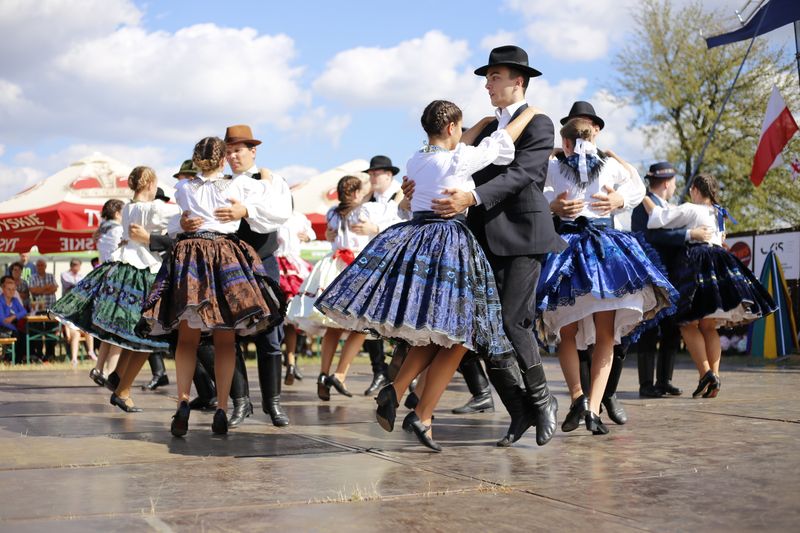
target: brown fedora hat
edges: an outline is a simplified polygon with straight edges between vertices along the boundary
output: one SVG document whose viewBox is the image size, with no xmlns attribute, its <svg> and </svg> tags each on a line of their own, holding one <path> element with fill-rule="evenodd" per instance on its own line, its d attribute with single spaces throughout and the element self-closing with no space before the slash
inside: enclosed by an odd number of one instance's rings
<svg viewBox="0 0 800 533">
<path fill-rule="evenodd" d="M 253 135 L 250 127 L 246 125 L 235 125 L 227 128 L 224 140 L 226 144 L 243 143 L 251 144 L 255 146 L 261 144 L 261 141 L 253 138 Z"/>
</svg>

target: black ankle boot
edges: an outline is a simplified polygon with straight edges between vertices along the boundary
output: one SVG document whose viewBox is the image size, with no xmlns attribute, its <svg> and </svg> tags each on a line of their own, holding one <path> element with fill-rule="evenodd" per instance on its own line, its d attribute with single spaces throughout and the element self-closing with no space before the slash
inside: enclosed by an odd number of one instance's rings
<svg viewBox="0 0 800 533">
<path fill-rule="evenodd" d="M 658 363 L 657 372 L 656 388 L 665 395 L 678 396 L 682 395 L 682 390 L 671 383 L 677 353 L 674 351 L 667 353 L 660 353 Z"/>
<path fill-rule="evenodd" d="M 526 397 L 529 407 L 533 408 L 535 414 L 536 436 L 537 444 L 542 447 L 551 440 L 557 428 L 557 414 L 558 406 L 556 398 L 550 393 L 541 363 L 526 370 L 523 376 L 526 389 Z"/>
<path fill-rule="evenodd" d="M 490 385 L 479 359 L 476 357 L 471 359 L 465 360 L 460 365 L 461 372 L 472 396 L 467 403 L 451 410 L 455 414 L 470 414 L 479 413 L 487 411 L 494 412 L 494 405 Z"/>
<path fill-rule="evenodd" d="M 585 419 L 586 429 L 590 431 L 595 435 L 607 434 L 609 432 L 608 428 L 602 421 L 598 415 L 588 410 L 585 415 Z"/>
<path fill-rule="evenodd" d="M 639 380 L 639 393 L 640 397 L 659 398 L 664 395 L 653 385 L 653 376 L 655 363 L 654 359 L 656 354 L 648 352 L 646 353 L 638 353 L 637 357 Z"/>
<path fill-rule="evenodd" d="M 396 410 L 399 404 L 393 384 L 389 383 L 382 388 L 375 399 L 378 406 L 376 410 L 376 419 L 381 427 L 385 430 L 389 432 L 393 431 L 396 415 Z"/>
<path fill-rule="evenodd" d="M 373 378 L 369 386 L 364 392 L 364 396 L 370 396 L 380 390 L 384 385 L 388 383 L 388 377 L 383 372 L 373 374 Z"/>
<path fill-rule="evenodd" d="M 284 380 L 284 385 L 290 386 L 294 384 L 295 376 L 295 366 L 291 364 L 286 366 L 286 370 Z"/>
<path fill-rule="evenodd" d="M 535 424 L 535 413 L 527 404 L 525 400 L 525 392 L 523 380 L 518 364 L 513 357 L 495 363 L 488 367 L 488 376 L 511 418 L 511 421 L 505 436 L 496 443 L 498 447 L 508 447 L 519 440 L 528 429 Z"/>
<path fill-rule="evenodd" d="M 166 373 L 163 358 L 163 354 L 160 352 L 152 352 L 148 358 L 148 361 L 151 369 L 152 377 L 150 382 L 142 386 L 142 390 L 155 390 L 160 386 L 169 385 L 169 380 Z"/>
<path fill-rule="evenodd" d="M 586 413 L 589 408 L 589 402 L 585 395 L 582 394 L 572 403 L 564 421 L 562 424 L 562 431 L 567 432 L 571 432 L 578 428 L 582 420 L 584 420 Z"/>
<path fill-rule="evenodd" d="M 612 360 L 612 364 L 610 373 L 603 397 L 601 401 L 610 419 L 615 423 L 619 425 L 625 424 L 628 420 L 626 412 L 616 396 L 617 389 L 623 367 L 624 358 L 617 355 L 618 350 L 623 350 L 619 345 L 615 349 L 615 354 Z"/>
<path fill-rule="evenodd" d="M 258 365 L 259 380 L 262 396 L 262 410 L 269 415 L 272 421 L 273 425 L 280 427 L 289 425 L 289 418 L 283 410 L 280 404 L 280 398 L 282 375 L 282 367 L 281 354 L 276 354 L 259 358 Z"/>
<path fill-rule="evenodd" d="M 253 408 L 249 397 L 245 397 L 241 398 L 233 398 L 233 411 L 228 423 L 228 427 L 237 427 L 248 417 L 253 413 Z"/>
</svg>

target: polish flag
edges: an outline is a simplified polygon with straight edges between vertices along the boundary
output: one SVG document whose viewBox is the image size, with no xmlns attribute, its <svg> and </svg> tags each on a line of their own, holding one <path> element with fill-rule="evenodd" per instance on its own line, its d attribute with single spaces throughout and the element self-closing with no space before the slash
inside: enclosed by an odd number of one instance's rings
<svg viewBox="0 0 800 533">
<path fill-rule="evenodd" d="M 769 170 L 783 164 L 781 152 L 791 138 L 798 130 L 798 126 L 777 88 L 773 85 L 773 90 L 768 104 L 765 118 L 763 123 L 761 137 L 755 155 L 750 178 L 756 187 L 760 185 Z"/>
</svg>

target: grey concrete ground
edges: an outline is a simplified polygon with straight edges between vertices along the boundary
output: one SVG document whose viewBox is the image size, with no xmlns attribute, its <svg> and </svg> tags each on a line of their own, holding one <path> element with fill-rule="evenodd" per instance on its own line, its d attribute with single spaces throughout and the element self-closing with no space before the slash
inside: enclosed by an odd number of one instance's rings
<svg viewBox="0 0 800 533">
<path fill-rule="evenodd" d="M 493 441 L 504 433 L 508 418 L 498 401 L 496 412 L 472 416 L 454 416 L 446 410 L 467 399 L 463 381 L 458 377 L 444 396 L 436 418 L 435 437 L 446 447 L 442 454 L 431 454 L 401 429 L 385 434 L 375 422 L 372 398 L 334 396 L 329 403 L 316 400 L 315 369 L 305 365 L 306 380 L 285 389 L 284 402 L 293 425 L 278 430 L 259 412 L 225 438 L 210 435 L 211 413 L 192 412 L 188 437 L 174 440 L 168 432 L 175 390 L 173 384 L 155 393 L 136 392 L 134 398 L 146 412 L 127 415 L 108 404 L 109 393 L 93 384 L 84 371 L 0 372 L 0 530 L 5 531 L 363 531 L 720 531 L 795 531 L 800 517 L 800 370 L 736 367 L 723 360 L 723 388 L 718 398 L 691 400 L 697 373 L 684 361 L 675 378 L 686 394 L 680 398 L 639 400 L 635 368 L 629 360 L 619 391 L 631 421 L 626 426 L 612 426 L 608 436 L 593 436 L 582 428 L 569 434 L 559 432 L 550 444 L 539 448 L 530 434 L 509 450 L 496 448 Z M 546 371 L 561 404 L 560 421 L 569 405 L 558 363 L 546 359 Z M 363 391 L 369 380 L 367 366 L 361 363 L 347 382 L 352 391 Z"/>
</svg>

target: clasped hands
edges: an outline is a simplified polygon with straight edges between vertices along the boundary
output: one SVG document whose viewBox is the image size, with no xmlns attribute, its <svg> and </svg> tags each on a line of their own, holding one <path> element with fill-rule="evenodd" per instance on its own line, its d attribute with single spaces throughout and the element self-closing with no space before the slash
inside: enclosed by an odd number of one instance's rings
<svg viewBox="0 0 800 533">
<path fill-rule="evenodd" d="M 624 207 L 624 198 L 612 188 L 606 185 L 603 192 L 596 193 L 591 197 L 597 201 L 589 204 L 592 209 L 601 216 L 608 215 L 613 211 Z M 582 212 L 586 204 L 583 199 L 575 199 L 571 200 L 567 199 L 567 192 L 561 192 L 550 204 L 551 211 L 556 215 L 568 218 L 575 218 Z"/>
<path fill-rule="evenodd" d="M 247 208 L 238 200 L 234 198 L 229 198 L 230 206 L 218 208 L 213 213 L 217 220 L 224 223 L 235 221 L 247 217 L 248 213 Z M 193 233 L 199 230 L 203 223 L 203 219 L 199 217 L 193 217 L 191 211 L 184 211 L 181 216 L 180 225 L 182 230 L 187 233 Z"/>
</svg>

